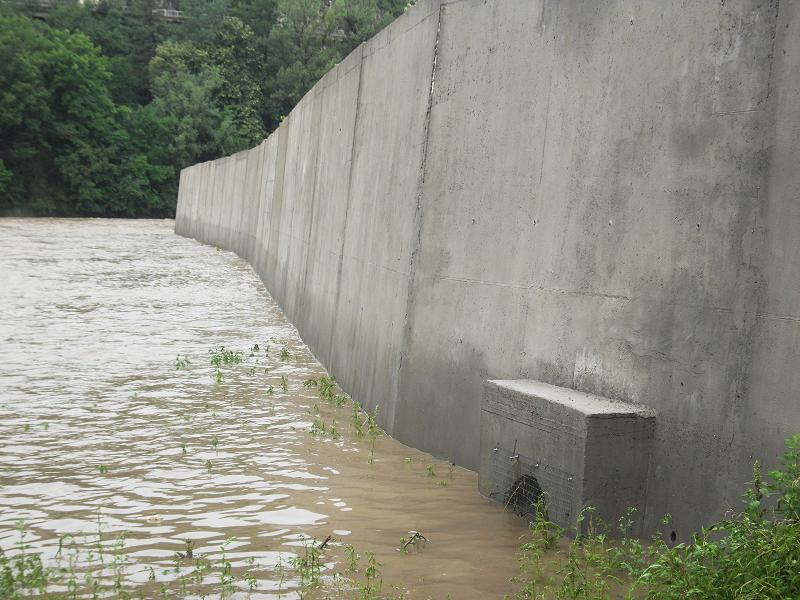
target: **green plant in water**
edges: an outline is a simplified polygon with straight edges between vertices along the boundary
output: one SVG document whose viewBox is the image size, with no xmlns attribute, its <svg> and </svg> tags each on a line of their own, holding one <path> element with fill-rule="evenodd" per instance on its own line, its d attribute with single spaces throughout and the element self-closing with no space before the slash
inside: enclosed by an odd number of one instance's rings
<svg viewBox="0 0 800 600">
<path fill-rule="evenodd" d="M 226 552 L 226 548 L 235 538 L 229 538 L 220 546 L 221 556 L 218 563 L 219 573 L 219 588 L 221 598 L 227 598 L 231 596 L 235 590 L 234 585 L 235 579 L 232 574 L 232 563 L 227 559 Z"/>
<path fill-rule="evenodd" d="M 181 561 L 188 559 L 192 559 L 194 550 L 194 541 L 190 539 L 184 540 L 185 544 L 185 552 L 176 552 L 176 558 Z"/>
<path fill-rule="evenodd" d="M 26 533 L 23 521 L 19 522 L 17 527 L 19 532 L 19 539 L 15 547 L 17 553 L 12 557 L 8 557 L 1 547 L 0 550 L 0 598 L 16 599 L 30 596 L 29 591 L 40 595 L 44 594 L 54 574 L 53 570 L 45 567 L 39 554 L 32 554 L 28 552 L 29 548 L 25 541 Z"/>
<path fill-rule="evenodd" d="M 104 474 L 108 473 L 109 469 L 107 465 L 101 464 L 102 465 L 98 465 L 98 470 L 100 474 Z"/>
<path fill-rule="evenodd" d="M 243 359 L 243 353 L 239 351 L 235 351 L 228 349 L 224 346 L 218 346 L 209 351 L 211 364 L 214 368 L 214 378 L 217 383 L 221 383 L 224 379 L 221 370 L 222 366 L 232 366 L 241 363 Z"/>
<path fill-rule="evenodd" d="M 288 350 L 287 346 L 283 346 L 280 353 L 280 360 L 285 362 L 289 360 L 291 355 L 290 354 Z"/>
<path fill-rule="evenodd" d="M 207 471 L 208 474 L 210 474 L 212 470 L 213 465 L 210 459 L 205 462 L 205 467 Z"/>
<path fill-rule="evenodd" d="M 320 397 L 332 403 L 336 386 L 335 378 L 326 376 L 318 378 L 317 383 Z"/>
<path fill-rule="evenodd" d="M 216 451 L 218 449 L 219 441 L 217 436 L 216 435 L 212 437 L 211 444 L 212 449 Z"/>
<path fill-rule="evenodd" d="M 426 466 L 427 476 L 430 477 L 436 477 L 436 473 L 435 473 L 433 464 L 429 464 Z"/>
<path fill-rule="evenodd" d="M 372 553 L 364 552 L 367 559 L 367 565 L 364 571 L 364 575 L 365 581 L 359 585 L 358 592 L 358 598 L 362 600 L 372 600 L 379 597 L 382 586 L 382 579 L 378 570 L 379 564 Z"/>
<path fill-rule="evenodd" d="M 320 416 L 317 416 L 313 422 L 311 427 L 310 432 L 314 435 L 322 436 L 326 434 L 327 430 L 325 423 L 322 420 Z"/>
<path fill-rule="evenodd" d="M 175 370 L 184 370 L 188 369 L 191 363 L 187 355 L 183 355 L 178 354 L 175 361 Z"/>
<path fill-rule="evenodd" d="M 358 405 L 354 401 L 352 412 L 352 422 L 355 432 L 358 437 L 363 437 L 364 435 L 362 418 L 361 417 L 361 413 Z"/>
<path fill-rule="evenodd" d="M 381 433 L 381 431 L 377 424 L 377 419 L 379 407 L 380 406 L 376 405 L 371 415 L 367 413 L 367 434 L 370 440 L 370 449 L 368 457 L 368 463 L 373 464 L 375 460 L 375 456 L 374 454 L 376 439 Z"/>
<path fill-rule="evenodd" d="M 236 587 L 231 563 L 225 555 L 225 544 L 222 548 L 222 560 L 213 563 L 201 556 L 194 557 L 195 572 L 183 573 L 182 561 L 193 558 L 193 542 L 187 539 L 185 553 L 176 553 L 174 568 L 162 570 L 170 581 L 159 582 L 156 589 L 157 572 L 151 565 L 145 568 L 148 582 L 144 584 L 124 579 L 131 566 L 125 551 L 126 532 L 122 531 L 110 545 L 111 556 L 109 561 L 109 544 L 102 544 L 102 522 L 98 511 L 98 530 L 96 535 L 86 535 L 84 543 L 80 544 L 74 535 L 59 536 L 57 550 L 51 559 L 55 564 L 53 568 L 43 566 L 40 554 L 31 553 L 25 541 L 25 526 L 20 523 L 20 542 L 14 549 L 16 555 L 10 558 L 0 549 L 0 598 L 17 600 L 22 598 L 39 597 L 63 600 L 69 599 L 111 597 L 121 600 L 134 598 L 173 597 L 201 597 L 213 592 L 221 598 L 231 597 Z M 209 589 L 209 576 L 215 568 L 219 574 L 219 583 L 214 590 Z M 250 588 L 253 580 L 245 574 L 240 581 Z M 192 582 L 197 586 L 196 590 L 188 589 Z M 176 587 L 181 592 L 175 595 Z"/>
<path fill-rule="evenodd" d="M 367 432 L 368 436 L 374 440 L 376 438 L 381 435 L 381 431 L 377 424 L 377 420 L 379 407 L 377 404 L 374 409 L 372 414 L 367 414 Z"/>
<path fill-rule="evenodd" d="M 187 444 L 184 442 L 182 442 L 181 445 L 181 453 L 184 457 L 187 453 Z"/>
<path fill-rule="evenodd" d="M 358 572 L 358 563 L 360 558 L 354 546 L 352 545 L 347 545 L 345 548 L 345 553 L 348 566 L 348 570 L 352 573 Z"/>
<path fill-rule="evenodd" d="M 288 379 L 286 375 L 281 375 L 281 382 L 280 384 L 281 388 L 284 392 L 288 392 Z"/>
<path fill-rule="evenodd" d="M 270 396 L 274 394 L 274 387 L 271 385 L 269 385 L 266 391 L 267 395 L 271 395 Z"/>
<path fill-rule="evenodd" d="M 321 558 L 321 552 L 314 539 L 312 542 L 304 544 L 304 552 L 303 556 L 291 557 L 289 561 L 294 570 L 297 572 L 301 585 L 304 589 L 315 588 L 319 586 L 321 578 L 322 565 Z"/>
<path fill-rule="evenodd" d="M 278 595 L 280 599 L 281 593 L 286 580 L 286 575 L 282 556 L 279 556 L 275 571 L 278 581 Z"/>
</svg>

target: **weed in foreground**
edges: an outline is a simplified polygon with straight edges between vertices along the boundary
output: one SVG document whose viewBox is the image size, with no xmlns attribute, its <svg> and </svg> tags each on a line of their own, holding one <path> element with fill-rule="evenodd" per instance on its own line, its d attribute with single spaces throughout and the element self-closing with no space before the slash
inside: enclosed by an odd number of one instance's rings
<svg viewBox="0 0 800 600">
<path fill-rule="evenodd" d="M 574 537 L 564 551 L 554 549 L 565 531 L 548 520 L 544 498 L 537 502 L 529 537 L 519 548 L 520 575 L 514 580 L 523 586 L 516 595 L 517 599 L 554 598 L 606 599 L 616 597 L 662 600 L 696 599 L 744 600 L 800 598 L 800 435 L 796 435 L 786 441 L 787 450 L 781 457 L 782 468 L 769 473 L 770 483 L 764 482 L 759 463 L 755 462 L 753 482 L 743 495 L 744 510 L 695 534 L 690 542 L 670 546 L 657 535 L 647 545 L 629 536 L 634 509 L 630 509 L 617 523 L 619 539 L 610 541 L 608 527 L 594 517 L 592 508 L 585 509 L 578 518 Z"/>
</svg>

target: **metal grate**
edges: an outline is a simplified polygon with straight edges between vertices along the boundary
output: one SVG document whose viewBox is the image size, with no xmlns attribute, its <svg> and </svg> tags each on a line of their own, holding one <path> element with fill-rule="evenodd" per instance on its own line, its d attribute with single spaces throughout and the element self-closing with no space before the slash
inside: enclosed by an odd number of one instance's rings
<svg viewBox="0 0 800 600">
<path fill-rule="evenodd" d="M 576 516 L 574 475 L 555 466 L 546 464 L 539 460 L 516 453 L 515 449 L 510 450 L 497 444 L 492 450 L 490 473 L 491 486 L 489 497 L 524 517 L 532 519 L 535 515 L 534 509 L 536 501 L 544 494 L 549 520 L 565 526 L 572 523 Z"/>
</svg>

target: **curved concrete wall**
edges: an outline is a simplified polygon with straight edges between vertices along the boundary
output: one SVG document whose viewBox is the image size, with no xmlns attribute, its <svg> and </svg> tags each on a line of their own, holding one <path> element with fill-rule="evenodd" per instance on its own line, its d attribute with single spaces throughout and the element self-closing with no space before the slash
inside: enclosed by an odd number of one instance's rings
<svg viewBox="0 0 800 600">
<path fill-rule="evenodd" d="M 736 504 L 755 458 L 774 459 L 786 437 L 800 430 L 800 168 L 800 5 L 775 0 L 663 1 L 423 0 L 326 75 L 302 100 L 275 133 L 254 149 L 182 171 L 175 231 L 234 251 L 249 259 L 314 352 L 353 397 L 371 407 L 380 404 L 381 423 L 398 439 L 474 469 L 477 465 L 481 384 L 484 379 L 530 378 L 654 407 L 658 415 L 644 518 L 652 531 L 664 513 L 673 513 L 679 537 Z"/>
</svg>

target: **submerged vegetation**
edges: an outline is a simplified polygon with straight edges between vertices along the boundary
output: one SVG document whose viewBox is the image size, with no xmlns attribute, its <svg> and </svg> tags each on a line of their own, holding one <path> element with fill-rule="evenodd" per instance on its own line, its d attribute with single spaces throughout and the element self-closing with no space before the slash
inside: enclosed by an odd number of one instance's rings
<svg viewBox="0 0 800 600">
<path fill-rule="evenodd" d="M 690 542 L 673 545 L 657 536 L 647 541 L 632 537 L 633 508 L 614 525 L 602 523 L 590 507 L 579 515 L 573 531 L 566 532 L 547 518 L 546 498 L 538 499 L 528 533 L 519 546 L 519 574 L 512 582 L 515 600 L 552 599 L 701 599 L 742 600 L 800 598 L 800 435 L 787 439 L 787 449 L 781 458 L 782 467 L 763 476 L 759 464 L 755 464 L 753 482 L 744 495 L 744 509 L 697 533 Z M 368 551 L 361 552 L 330 535 L 322 542 L 304 535 L 300 551 L 280 550 L 278 558 L 261 565 L 255 557 L 231 559 L 232 537 L 213 550 L 195 548 L 192 539 L 184 539 L 185 549 L 175 553 L 172 566 L 139 564 L 130 558 L 127 532 L 111 535 L 103 532 L 100 512 L 96 533 L 60 536 L 53 552 L 32 551 L 26 526 L 20 522 L 18 541 L 12 549 L 0 552 L 0 598 L 19 599 L 33 596 L 63 600 L 83 598 L 229 598 L 262 589 L 281 597 L 376 599 L 405 597 L 405 590 L 385 583 L 376 557 Z M 318 443 L 331 443 L 367 454 L 367 464 L 375 461 L 376 441 L 383 433 L 378 424 L 378 405 L 369 413 L 340 389 L 334 377 L 326 375 L 303 380 L 302 389 L 317 392 L 307 397 L 313 419 L 308 430 Z M 221 345 L 209 350 L 213 380 L 236 379 L 269 354 L 255 343 L 247 354 Z M 440 488 L 446 488 L 456 472 L 452 462 L 429 464 L 406 457 L 401 461 Z M 428 551 L 429 539 L 419 531 L 408 531 L 396 549 L 401 556 Z M 210 477 L 226 468 L 223 459 L 213 461 L 202 454 L 196 459 Z M 219 455 L 220 435 L 211 432 L 202 445 Z M 345 438 L 337 423 L 337 417 L 351 416 L 350 439 Z M 192 363 L 187 355 L 178 355 L 174 368 L 192 372 Z M 181 442 L 179 460 L 192 460 L 187 442 Z M 280 374 L 280 390 L 285 394 L 290 386 L 290 375 Z M 262 391 L 265 398 L 276 393 L 272 384 Z M 107 465 L 96 466 L 101 474 L 109 473 Z M 147 522 L 160 522 L 160 516 L 149 516 Z M 446 479 L 436 473 L 446 466 Z M 275 413 L 271 401 L 267 411 Z"/>
<path fill-rule="evenodd" d="M 184 552 L 175 552 L 171 567 L 136 564 L 128 553 L 128 532 L 123 531 L 114 537 L 104 531 L 99 512 L 96 532 L 75 535 L 67 534 L 58 537 L 53 560 L 45 562 L 40 554 L 31 551 L 28 531 L 23 522 L 18 523 L 19 537 L 11 552 L 0 551 L 0 598 L 7 600 L 38 597 L 54 600 L 71 600 L 106 597 L 121 600 L 160 598 L 214 597 L 227 600 L 242 591 L 254 592 L 265 579 L 278 583 L 278 597 L 295 589 L 304 597 L 318 589 L 327 598 L 357 598 L 361 600 L 376 600 L 380 598 L 403 598 L 402 590 L 395 588 L 392 594 L 382 594 L 383 579 L 379 570 L 380 565 L 369 551 L 360 556 L 354 547 L 329 538 L 319 545 L 315 539 L 307 539 L 300 554 L 282 553 L 277 564 L 260 564 L 256 559 L 246 560 L 247 568 L 236 574 L 226 549 L 236 538 L 229 538 L 212 554 L 199 553 L 194 548 L 194 541 L 186 539 Z M 334 560 L 345 568 L 332 572 L 324 560 Z"/>
</svg>

